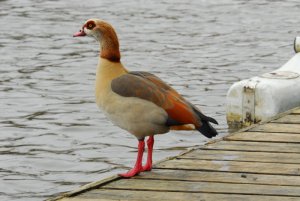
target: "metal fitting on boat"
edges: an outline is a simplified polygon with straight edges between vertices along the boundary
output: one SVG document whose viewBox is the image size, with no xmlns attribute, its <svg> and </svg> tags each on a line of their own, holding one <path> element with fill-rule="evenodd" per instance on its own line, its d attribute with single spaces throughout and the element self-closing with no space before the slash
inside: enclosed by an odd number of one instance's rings
<svg viewBox="0 0 300 201">
<path fill-rule="evenodd" d="M 294 47 L 295 53 L 296 53 L 300 52 L 300 36 L 297 36 L 294 41 Z"/>
</svg>

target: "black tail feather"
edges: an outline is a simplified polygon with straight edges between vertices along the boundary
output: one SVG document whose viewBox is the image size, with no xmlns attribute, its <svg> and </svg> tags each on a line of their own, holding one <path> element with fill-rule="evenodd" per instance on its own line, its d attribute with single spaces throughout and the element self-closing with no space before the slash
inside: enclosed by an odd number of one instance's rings
<svg viewBox="0 0 300 201">
<path fill-rule="evenodd" d="M 198 128 L 196 129 L 200 132 L 205 136 L 209 138 L 215 137 L 218 134 L 216 130 L 211 125 L 208 121 L 202 121 L 202 126 L 201 126 Z"/>
<path fill-rule="evenodd" d="M 200 118 L 202 121 L 206 121 L 211 122 L 218 125 L 218 122 L 213 118 L 206 116 L 198 110 L 194 108 L 193 108 L 196 113 Z"/>
<path fill-rule="evenodd" d="M 198 131 L 208 138 L 210 138 L 214 137 L 219 134 L 218 133 L 214 127 L 210 124 L 210 122 L 215 124 L 219 124 L 218 123 L 214 118 L 206 116 L 191 104 L 189 103 L 191 107 L 192 107 L 194 112 L 196 113 L 200 120 L 202 125 L 198 128 L 196 128 Z M 170 117 L 169 116 L 166 122 L 166 126 L 182 125 L 185 123 L 181 123 L 175 120 L 174 120 Z"/>
</svg>

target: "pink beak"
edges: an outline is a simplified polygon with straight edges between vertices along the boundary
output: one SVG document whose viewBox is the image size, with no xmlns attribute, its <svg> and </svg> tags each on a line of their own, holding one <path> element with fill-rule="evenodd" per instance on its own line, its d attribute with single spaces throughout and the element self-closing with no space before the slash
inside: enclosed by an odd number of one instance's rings
<svg viewBox="0 0 300 201">
<path fill-rule="evenodd" d="M 80 30 L 80 31 L 73 34 L 73 37 L 77 37 L 86 36 L 86 33 L 82 30 L 84 29 Z"/>
</svg>

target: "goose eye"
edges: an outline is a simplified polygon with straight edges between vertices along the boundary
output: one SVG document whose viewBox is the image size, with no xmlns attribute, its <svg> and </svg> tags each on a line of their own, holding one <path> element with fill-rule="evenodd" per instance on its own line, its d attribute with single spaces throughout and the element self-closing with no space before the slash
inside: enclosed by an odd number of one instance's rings
<svg viewBox="0 0 300 201">
<path fill-rule="evenodd" d="M 92 29 L 95 27 L 95 24 L 91 22 L 92 23 L 88 23 L 87 26 L 87 28 L 91 30 Z"/>
</svg>

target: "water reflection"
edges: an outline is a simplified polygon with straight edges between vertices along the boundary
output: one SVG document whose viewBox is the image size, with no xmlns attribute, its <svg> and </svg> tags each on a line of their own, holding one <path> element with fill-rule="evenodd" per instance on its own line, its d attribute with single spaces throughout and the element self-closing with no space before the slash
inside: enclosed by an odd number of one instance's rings
<svg viewBox="0 0 300 201">
<path fill-rule="evenodd" d="M 119 0 L 113 1 L 72 1 L 72 5 L 66 1 L 55 1 L 17 0 L 15 1 L 0 1 L 0 24 L 2 28 L 0 36 L 0 135 L 0 200 L 40 200 L 60 192 L 70 190 L 82 184 L 106 177 L 130 167 L 135 159 L 136 140 L 125 132 L 111 124 L 98 110 L 94 101 L 94 75 L 98 53 L 98 45 L 91 39 L 74 40 L 72 36 L 87 18 L 96 17 L 107 20 L 115 26 L 121 41 L 122 61 L 131 70 L 143 70 L 153 72 L 169 83 L 191 101 L 203 109 L 205 113 L 216 118 L 220 123 L 219 129 L 221 136 L 227 133 L 225 118 L 225 98 L 227 90 L 232 83 L 241 79 L 275 69 L 285 62 L 292 54 L 292 40 L 299 32 L 297 16 L 299 9 L 298 3 L 294 1 L 277 2 L 271 1 L 239 1 L 225 0 L 216 2 L 195 0 L 188 3 L 180 1 L 139 1 L 131 2 Z M 197 146 L 207 141 L 195 132 L 172 132 L 174 133 L 157 137 L 154 156 L 156 161 L 180 152 L 188 147 Z"/>
</svg>

